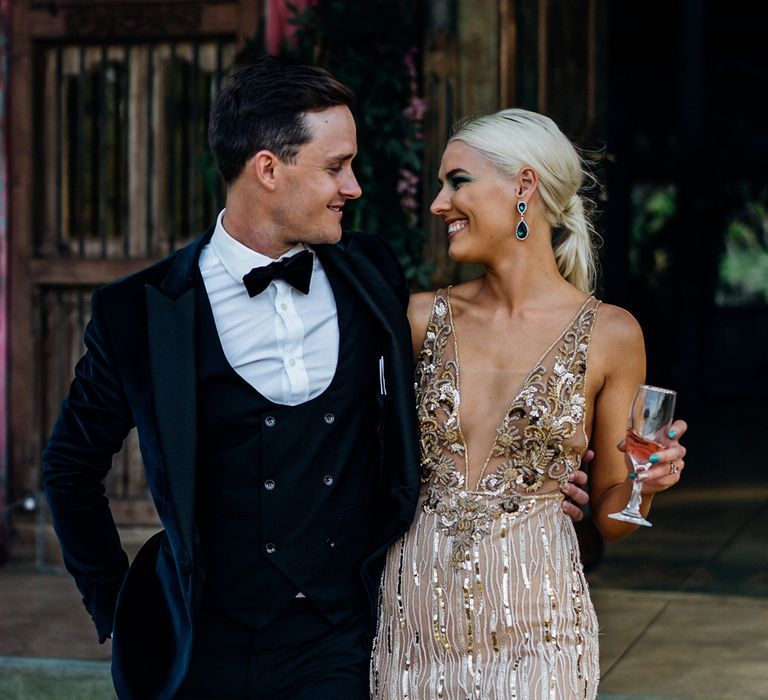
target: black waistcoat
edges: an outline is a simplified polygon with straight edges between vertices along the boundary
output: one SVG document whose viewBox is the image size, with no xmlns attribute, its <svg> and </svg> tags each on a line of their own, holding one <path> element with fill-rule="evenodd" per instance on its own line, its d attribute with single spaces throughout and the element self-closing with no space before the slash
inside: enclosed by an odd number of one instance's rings
<svg viewBox="0 0 768 700">
<path fill-rule="evenodd" d="M 329 619 L 336 622 L 368 605 L 360 574 L 361 565 L 371 548 L 371 534 L 377 515 L 375 502 L 378 468 L 377 412 L 379 337 L 375 322 L 342 280 L 326 268 L 337 303 L 340 338 L 338 366 L 330 386 L 319 396 L 295 407 L 276 404 L 259 393 L 232 369 L 223 353 L 202 279 L 198 278 L 196 331 L 199 410 L 198 492 L 197 519 L 205 571 L 203 601 L 207 605 L 256 627 L 267 623 L 301 592 Z"/>
</svg>

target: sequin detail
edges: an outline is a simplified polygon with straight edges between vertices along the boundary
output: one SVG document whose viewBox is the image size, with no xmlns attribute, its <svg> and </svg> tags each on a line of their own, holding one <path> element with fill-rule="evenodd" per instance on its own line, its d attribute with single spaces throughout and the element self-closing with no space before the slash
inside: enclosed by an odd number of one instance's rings
<svg viewBox="0 0 768 700">
<path fill-rule="evenodd" d="M 595 697 L 599 678 L 597 624 L 582 569 L 573 524 L 562 511 L 560 487 L 579 466 L 585 448 L 585 379 L 591 332 L 599 302 L 591 297 L 527 375 L 503 416 L 477 483 L 467 484 L 466 449 L 460 426 L 461 386 L 459 350 L 447 291 L 438 291 L 416 370 L 417 403 L 421 432 L 422 489 L 416 520 L 410 531 L 390 549 L 382 580 L 379 623 L 371 664 L 372 698 L 457 698 L 555 700 Z"/>
</svg>

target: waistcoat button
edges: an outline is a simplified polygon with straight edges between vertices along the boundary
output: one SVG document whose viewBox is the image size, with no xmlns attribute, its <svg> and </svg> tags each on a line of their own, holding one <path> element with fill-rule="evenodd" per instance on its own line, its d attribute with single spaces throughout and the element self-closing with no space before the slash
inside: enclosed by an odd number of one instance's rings
<svg viewBox="0 0 768 700">
<path fill-rule="evenodd" d="M 276 423 L 276 419 L 272 416 L 267 416 L 264 421 L 265 425 L 270 428 L 275 426 Z"/>
<path fill-rule="evenodd" d="M 269 491 L 275 490 L 274 489 L 276 485 L 274 480 L 270 479 L 269 479 L 264 482 L 264 488 Z"/>
<path fill-rule="evenodd" d="M 273 543 L 267 543 L 265 546 L 265 550 L 267 554 L 271 554 L 275 553 L 276 549 L 277 549 L 275 544 Z"/>
<path fill-rule="evenodd" d="M 324 422 L 329 425 L 335 422 L 335 418 L 334 414 L 330 413 L 326 413 L 324 417 Z"/>
<path fill-rule="evenodd" d="M 330 475 L 326 475 L 323 477 L 323 481 L 324 485 L 329 487 L 333 485 L 334 481 L 333 477 Z"/>
</svg>

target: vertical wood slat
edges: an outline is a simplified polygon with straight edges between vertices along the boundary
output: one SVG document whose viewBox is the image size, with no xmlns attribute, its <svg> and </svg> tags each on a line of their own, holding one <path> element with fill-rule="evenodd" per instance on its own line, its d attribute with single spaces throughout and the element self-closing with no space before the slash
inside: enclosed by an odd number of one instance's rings
<svg viewBox="0 0 768 700">
<path fill-rule="evenodd" d="M 488 31 L 498 26 L 498 0 L 473 0 L 473 2 L 460 2 L 457 22 L 459 53 L 459 95 L 460 117 L 475 116 L 498 109 L 499 101 L 499 40 L 497 31 Z"/>
<path fill-rule="evenodd" d="M 549 45 L 548 39 L 549 31 L 549 0 L 539 0 L 538 13 L 538 58 L 537 62 L 538 70 L 538 111 L 547 115 L 549 102 L 548 84 L 549 80 L 549 57 L 548 53 Z"/>
<path fill-rule="evenodd" d="M 98 109 L 98 120 L 96 126 L 97 142 L 96 172 L 97 176 L 94 183 L 96 194 L 95 198 L 97 227 L 100 244 L 100 257 L 107 259 L 107 237 L 108 233 L 107 218 L 108 213 L 106 183 L 107 133 L 107 47 L 102 45 L 100 49 L 100 68 L 96 77 L 96 86 Z"/>
<path fill-rule="evenodd" d="M 63 215 L 62 198 L 63 179 L 62 174 L 62 158 L 63 154 L 62 137 L 63 110 L 62 105 L 62 80 L 63 72 L 62 61 L 62 47 L 57 47 L 55 51 L 55 105 L 54 110 L 56 127 L 55 154 L 55 165 L 54 170 L 56 179 L 55 188 L 55 225 L 56 249 L 60 250 L 62 246 L 62 219 Z"/>
<path fill-rule="evenodd" d="M 42 108 L 46 114 L 56 114 L 56 67 L 55 54 L 49 53 L 42 71 L 42 79 L 44 83 L 44 93 L 41 99 L 43 104 Z M 41 220 L 35 220 L 35 227 L 42 231 L 55 232 L 57 216 L 55 198 L 47 197 L 44 203 Z M 42 120 L 42 143 L 39 147 L 42 153 L 56 154 L 57 135 L 56 120 Z M 37 255 L 52 257 L 56 255 L 56 236 L 37 235 L 34 242 Z M 54 193 L 58 185 L 56 167 L 47 167 L 42 171 L 47 191 Z"/>
<path fill-rule="evenodd" d="M 128 197 L 130 204 L 127 211 L 127 236 L 128 248 L 127 257 L 149 256 L 149 241 L 151 234 L 149 217 L 151 164 L 149 144 L 150 133 L 148 116 L 150 112 L 150 94 L 143 86 L 149 71 L 150 46 L 133 46 L 131 52 L 133 68 L 129 75 L 127 122 L 132 126 L 127 132 L 127 161 Z"/>
<path fill-rule="evenodd" d="M 85 80 L 86 74 L 85 47 L 80 46 L 78 52 L 79 56 L 77 85 L 78 85 L 77 103 L 78 107 L 77 114 L 78 119 L 76 141 L 78 162 L 84 165 L 85 161 L 84 157 L 85 141 L 84 127 L 85 117 Z M 85 221 L 80 212 L 79 202 L 81 198 L 73 200 L 73 210 L 77 212 L 76 219 L 73 219 L 73 230 L 77 232 L 78 244 L 78 257 L 85 258 L 85 239 L 83 233 L 85 229 Z M 80 177 L 74 177 L 75 173 L 82 175 L 85 168 L 81 167 L 73 171 L 72 186 L 76 186 L 75 193 L 79 194 L 84 191 L 81 185 L 75 185 L 80 182 Z"/>
<path fill-rule="evenodd" d="M 513 107 L 517 92 L 517 62 L 515 58 L 518 44 L 517 33 L 517 14 L 514 0 L 499 0 L 499 25 L 498 29 L 499 53 L 499 104 L 500 108 Z"/>
<path fill-rule="evenodd" d="M 200 47 L 198 42 L 194 42 L 191 63 L 191 99 L 190 120 L 188 126 L 189 133 L 188 146 L 188 166 L 187 170 L 188 176 L 185 188 L 187 195 L 187 232 L 200 230 L 203 225 L 196 216 L 196 203 L 203 205 L 200 189 L 200 182 L 203 176 L 198 171 L 199 159 L 197 154 L 202 152 L 198 145 L 198 130 L 200 90 L 199 91 Z"/>
<path fill-rule="evenodd" d="M 147 130 L 147 170 L 146 175 L 147 179 L 146 206 L 146 253 L 147 257 L 153 256 L 154 230 L 153 223 L 155 214 L 154 205 L 156 199 L 154 190 L 155 184 L 154 169 L 155 155 L 155 135 L 153 126 L 156 122 L 155 113 L 155 96 L 154 89 L 155 67 L 155 43 L 149 43 L 146 80 L 147 112 L 146 126 Z"/>
<path fill-rule="evenodd" d="M 547 0 L 513 0 L 515 7 L 515 24 L 517 40 L 514 53 L 510 58 L 514 63 L 512 70 L 515 76 L 515 92 L 510 95 L 510 105 L 531 110 L 539 110 L 540 75 L 539 70 L 540 4 Z"/>
<path fill-rule="evenodd" d="M 175 234 L 179 219 L 176 207 L 176 182 L 177 170 L 175 142 L 176 133 L 173 108 L 170 103 L 174 98 L 173 92 L 176 86 L 173 73 L 176 66 L 176 53 L 177 43 L 172 41 L 170 45 L 170 53 L 167 63 L 167 70 L 162 73 L 168 89 L 163 90 L 164 117 L 161 123 L 165 126 L 164 130 L 166 162 L 165 182 L 166 188 L 167 244 L 164 254 L 170 253 L 175 247 Z"/>
<path fill-rule="evenodd" d="M 153 241 L 148 255 L 155 257 L 163 257 L 169 253 L 167 227 L 171 214 L 168 210 L 167 175 L 168 163 L 167 105 L 169 44 L 165 43 L 157 43 L 153 52 L 154 63 L 152 85 L 152 103 L 153 109 L 151 125 L 153 149 L 152 205 L 153 228 Z"/>
<path fill-rule="evenodd" d="M 129 177 L 132 166 L 130 158 L 129 137 L 133 124 L 131 117 L 130 103 L 131 67 L 131 46 L 125 45 L 123 54 L 124 76 L 121 91 L 126 103 L 125 112 L 124 145 L 120 144 L 125 156 L 122 169 L 120 171 L 120 177 L 122 181 L 122 186 L 121 190 L 124 194 L 123 205 L 119 214 L 120 218 L 123 241 L 123 256 L 127 258 L 131 256 L 131 231 L 129 225 L 129 212 L 133 203 L 130 197 Z M 119 103 L 119 94 L 115 101 Z"/>
</svg>

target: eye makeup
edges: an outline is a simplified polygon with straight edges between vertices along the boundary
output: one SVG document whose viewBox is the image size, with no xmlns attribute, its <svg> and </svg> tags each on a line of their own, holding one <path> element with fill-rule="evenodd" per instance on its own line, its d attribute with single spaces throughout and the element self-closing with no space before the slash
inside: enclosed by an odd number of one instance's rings
<svg viewBox="0 0 768 700">
<path fill-rule="evenodd" d="M 455 175 L 448 178 L 449 184 L 453 190 L 459 189 L 461 185 L 468 183 L 474 182 L 476 178 L 466 175 Z"/>
<path fill-rule="evenodd" d="M 462 169 L 454 169 L 447 173 L 446 177 L 448 184 L 453 190 L 457 190 L 464 184 L 474 182 L 477 180 Z M 444 184 L 439 180 L 440 184 Z"/>
</svg>

